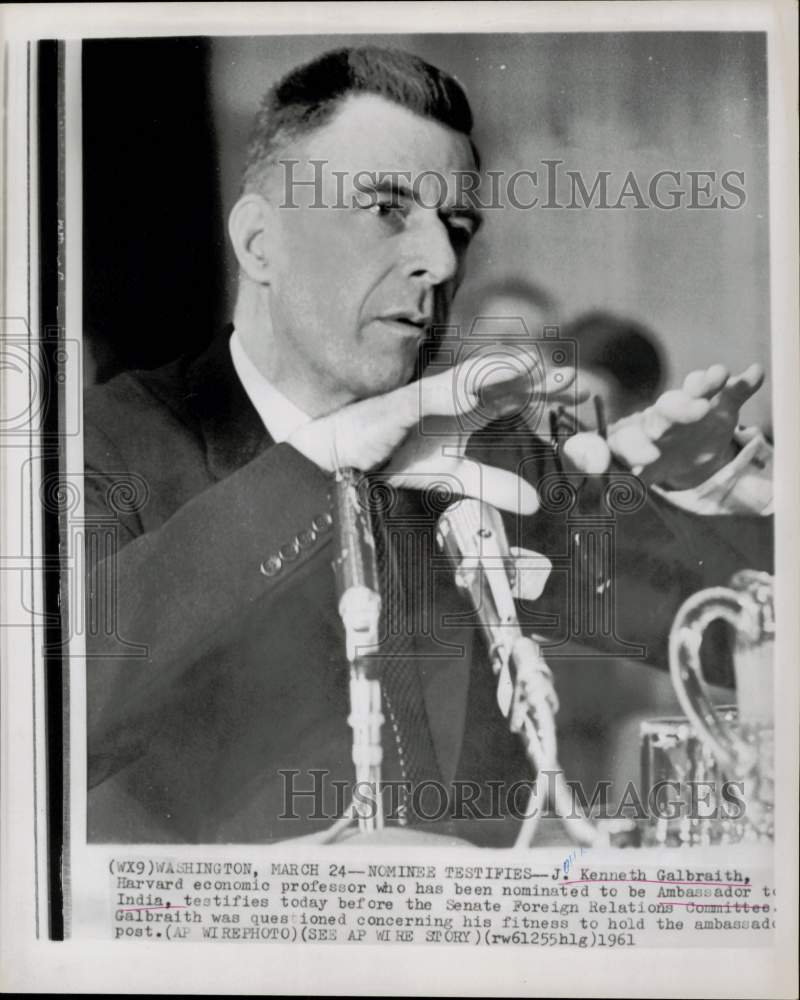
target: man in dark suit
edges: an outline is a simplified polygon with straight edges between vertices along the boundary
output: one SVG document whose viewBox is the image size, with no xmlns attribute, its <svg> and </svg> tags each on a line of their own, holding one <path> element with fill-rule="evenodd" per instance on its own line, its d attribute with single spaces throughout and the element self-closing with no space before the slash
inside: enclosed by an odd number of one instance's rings
<svg viewBox="0 0 800 1000">
<path fill-rule="evenodd" d="M 161 371 L 125 374 L 86 397 L 86 496 L 90 613 L 109 624 L 90 633 L 87 666 L 89 733 L 89 838 L 96 841 L 259 842 L 317 831 L 343 808 L 335 793 L 353 783 L 346 662 L 332 574 L 330 484 L 336 466 L 355 466 L 397 489 L 395 553 L 410 553 L 400 573 L 404 643 L 390 652 L 405 665 L 402 702 L 387 702 L 384 730 L 387 775 L 413 781 L 467 779 L 482 788 L 526 774 L 525 760 L 495 704 L 494 682 L 474 616 L 432 552 L 440 483 L 507 510 L 512 543 L 560 559 L 569 548 L 567 513 L 536 493 L 553 469 L 551 445 L 506 419 L 528 403 L 562 399 L 574 375 L 542 367 L 531 351 L 471 353 L 452 369 L 415 381 L 421 354 L 452 299 L 479 215 L 456 180 L 476 171 L 469 105 L 456 81 L 412 56 L 373 48 L 334 52 L 294 72 L 269 93 L 257 122 L 241 195 L 228 226 L 241 270 L 234 322 L 201 356 L 177 361 Z M 718 366 L 691 376 L 648 411 L 611 428 L 608 441 L 618 469 L 632 468 L 641 476 L 642 504 L 618 523 L 615 579 L 586 577 L 594 588 L 614 588 L 615 634 L 595 637 L 612 654 L 623 640 L 662 662 L 667 626 L 684 596 L 747 565 L 762 568 L 770 561 L 769 520 L 756 515 L 767 504 L 749 472 L 760 443 L 733 439 L 739 408 L 761 382 L 757 369 L 733 379 Z M 573 579 L 557 571 L 523 623 L 559 643 Z M 586 472 L 606 445 L 584 438 L 572 451 L 573 467 Z M 479 840 L 503 842 L 505 825 L 487 820 Z M 324 802 L 315 776 L 324 770 Z M 701 518 L 686 508 L 705 504 Z"/>
</svg>

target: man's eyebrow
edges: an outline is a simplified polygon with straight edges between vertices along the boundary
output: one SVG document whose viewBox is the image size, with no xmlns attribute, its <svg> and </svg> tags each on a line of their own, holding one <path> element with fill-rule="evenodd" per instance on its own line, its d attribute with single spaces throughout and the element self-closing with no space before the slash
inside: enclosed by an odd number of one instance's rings
<svg viewBox="0 0 800 1000">
<path fill-rule="evenodd" d="M 386 171 L 375 172 L 359 178 L 358 188 L 361 192 L 390 196 L 393 201 L 415 201 L 415 193 L 412 185 L 406 179 L 411 176 L 409 171 Z M 484 221 L 483 214 L 472 204 L 462 200 L 462 203 L 445 203 L 438 207 L 438 212 L 447 219 L 455 218 L 468 219 L 472 224 L 476 233 Z"/>
<path fill-rule="evenodd" d="M 407 200 L 414 200 L 415 194 L 413 188 L 406 179 L 409 175 L 409 171 L 401 172 L 389 172 L 372 175 L 362 183 L 364 187 L 378 194 L 385 194 Z M 459 203 L 445 203 L 438 208 L 441 213 L 449 216 L 458 216 L 471 219 L 477 227 L 483 222 L 483 214 L 473 205 L 467 202 Z"/>
<path fill-rule="evenodd" d="M 409 200 L 413 199 L 413 189 L 399 174 L 404 172 L 375 172 L 359 177 L 358 189 L 365 192 L 367 191 L 378 194 L 385 194 Z M 410 172 L 405 171 L 405 175 L 410 177 Z"/>
</svg>

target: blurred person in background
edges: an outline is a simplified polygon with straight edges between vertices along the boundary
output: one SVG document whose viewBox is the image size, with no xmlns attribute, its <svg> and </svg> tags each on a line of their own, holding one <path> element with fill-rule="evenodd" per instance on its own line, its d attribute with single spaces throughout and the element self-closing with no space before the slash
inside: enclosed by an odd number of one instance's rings
<svg viewBox="0 0 800 1000">
<path fill-rule="evenodd" d="M 493 341 L 513 343 L 525 339 L 540 340 L 557 329 L 559 339 L 575 341 L 579 391 L 602 397 L 607 420 L 612 422 L 635 413 L 654 402 L 665 386 L 666 367 L 663 353 L 655 334 L 642 324 L 632 319 L 599 309 L 585 312 L 562 325 L 560 308 L 554 296 L 535 281 L 521 276 L 496 276 L 459 294 L 456 300 L 454 317 L 462 336 L 491 337 Z M 594 412 L 591 398 L 579 407 L 577 414 L 582 423 L 594 426 Z"/>
<path fill-rule="evenodd" d="M 655 335 L 642 325 L 633 320 L 600 310 L 582 313 L 564 326 L 562 337 L 576 341 L 580 387 L 592 394 L 603 397 L 607 420 L 614 421 L 637 412 L 655 401 L 664 387 L 665 366 L 662 353 Z"/>
</svg>

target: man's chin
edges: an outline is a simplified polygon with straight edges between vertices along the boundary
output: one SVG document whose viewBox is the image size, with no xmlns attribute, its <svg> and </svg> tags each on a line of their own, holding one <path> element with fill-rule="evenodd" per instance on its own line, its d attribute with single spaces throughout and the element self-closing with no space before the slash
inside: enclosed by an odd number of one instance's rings
<svg viewBox="0 0 800 1000">
<path fill-rule="evenodd" d="M 374 369 L 364 374 L 359 390 L 359 398 L 366 398 L 388 393 L 409 383 L 415 374 L 415 365 L 412 361 L 400 364 L 388 362 L 381 368 Z"/>
</svg>

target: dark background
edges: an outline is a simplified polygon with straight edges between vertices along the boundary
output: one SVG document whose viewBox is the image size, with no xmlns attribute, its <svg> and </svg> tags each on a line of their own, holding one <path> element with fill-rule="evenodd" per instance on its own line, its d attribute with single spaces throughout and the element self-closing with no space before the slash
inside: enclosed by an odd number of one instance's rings
<svg viewBox="0 0 800 1000">
<path fill-rule="evenodd" d="M 209 41 L 190 39 L 121 39 L 83 42 L 84 332 L 95 368 L 87 380 L 103 381 L 119 371 L 134 367 L 155 367 L 180 354 L 206 344 L 224 318 L 224 235 L 215 133 L 211 117 Z"/>
</svg>

